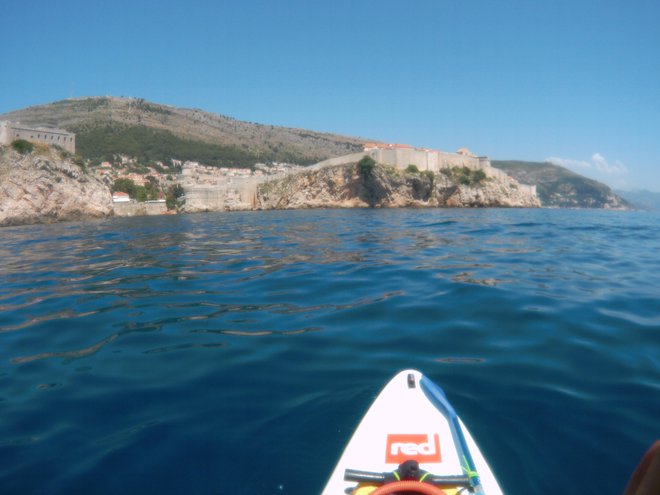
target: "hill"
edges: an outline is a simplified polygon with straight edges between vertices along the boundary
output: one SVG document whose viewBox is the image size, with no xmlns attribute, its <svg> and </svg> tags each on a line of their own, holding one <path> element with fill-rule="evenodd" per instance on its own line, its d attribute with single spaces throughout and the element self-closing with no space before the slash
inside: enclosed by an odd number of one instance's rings
<svg viewBox="0 0 660 495">
<path fill-rule="evenodd" d="M 34 126 L 58 127 L 76 133 L 76 152 L 96 165 L 104 161 L 117 161 L 118 154 L 131 157 L 143 164 L 159 161 L 172 167 L 172 159 L 194 161 L 215 166 L 251 168 L 257 163 L 280 162 L 308 165 L 326 159 L 360 151 L 366 140 L 327 133 L 246 122 L 196 109 L 177 108 L 134 98 L 102 97 L 68 99 L 15 111 L 0 115 L 0 120 L 11 120 Z M 562 167 L 548 163 L 516 161 L 493 161 L 492 165 L 503 170 L 521 183 L 536 185 L 538 194 L 543 206 L 556 207 L 620 208 L 630 207 L 628 203 L 617 195 L 606 185 L 579 175 Z"/>
<path fill-rule="evenodd" d="M 598 181 L 584 177 L 565 168 L 548 162 L 506 161 L 493 160 L 491 163 L 493 167 L 499 168 L 521 183 L 537 186 L 537 193 L 543 206 L 548 207 L 604 208 L 611 209 L 623 209 L 631 207 L 629 203 L 614 193 L 610 187 Z"/>
<path fill-rule="evenodd" d="M 136 157 L 140 162 L 165 161 L 172 159 L 199 161 L 210 165 L 250 167 L 259 162 L 286 162 L 304 165 L 318 162 L 324 159 L 361 150 L 364 140 L 327 133 L 252 123 L 193 109 L 180 108 L 148 102 L 142 99 L 109 97 L 92 97 L 64 100 L 10 112 L 0 116 L 0 120 L 18 121 L 24 124 L 63 128 L 76 134 L 77 153 L 97 163 L 111 158 L 114 153 Z"/>
</svg>

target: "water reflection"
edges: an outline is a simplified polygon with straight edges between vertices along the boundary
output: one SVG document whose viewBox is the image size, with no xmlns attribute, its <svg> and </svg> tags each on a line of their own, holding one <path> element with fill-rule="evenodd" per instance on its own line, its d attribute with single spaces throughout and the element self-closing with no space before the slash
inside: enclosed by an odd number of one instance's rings
<svg viewBox="0 0 660 495">
<path fill-rule="evenodd" d="M 52 358 L 62 358 L 68 361 L 78 359 L 92 355 L 99 351 L 100 349 L 109 344 L 118 338 L 121 334 L 114 334 L 91 346 L 81 349 L 59 352 L 46 352 L 30 356 L 19 357 L 11 359 L 12 364 L 23 364 L 38 360 Z"/>
<path fill-rule="evenodd" d="M 12 358 L 17 363 L 53 357 L 75 359 L 96 353 L 126 331 L 152 329 L 176 332 L 185 325 L 193 325 L 193 332 L 209 328 L 233 336 L 253 336 L 321 331 L 324 327 L 303 321 L 378 304 L 392 298 L 415 297 L 416 287 L 409 279 L 419 281 L 421 291 L 427 283 L 471 284 L 496 289 L 503 284 L 534 290 L 548 290 L 558 279 L 573 282 L 582 278 L 585 294 L 608 276 L 594 277 L 593 270 L 575 271 L 534 261 L 546 250 L 547 238 L 530 236 L 528 231 L 540 228 L 541 222 L 508 221 L 505 212 L 430 212 L 381 211 L 331 212 L 263 212 L 256 214 L 206 215 L 159 218 L 118 219 L 86 223 L 11 229 L 0 240 L 0 253 L 5 261 L 0 268 L 0 333 L 46 329 L 63 326 L 90 329 L 81 340 L 98 331 L 111 336 L 71 351 L 52 351 Z M 276 314 L 293 318 L 286 329 L 266 325 Z M 571 254 L 571 246 L 556 246 L 566 256 Z M 446 284 L 434 288 L 447 293 Z"/>
</svg>

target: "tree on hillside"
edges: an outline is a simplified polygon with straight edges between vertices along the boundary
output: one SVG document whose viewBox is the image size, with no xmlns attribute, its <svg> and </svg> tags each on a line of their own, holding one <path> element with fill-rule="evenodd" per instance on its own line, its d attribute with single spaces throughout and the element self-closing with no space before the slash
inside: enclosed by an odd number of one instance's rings
<svg viewBox="0 0 660 495">
<path fill-rule="evenodd" d="M 143 186 L 136 186 L 135 197 L 135 199 L 139 202 L 143 202 L 149 200 L 146 188 Z"/>
<path fill-rule="evenodd" d="M 169 187 L 166 196 L 166 204 L 168 210 L 174 210 L 178 208 L 183 205 L 184 188 L 180 184 L 176 184 Z"/>
<path fill-rule="evenodd" d="M 159 194 L 160 190 L 158 186 L 157 180 L 152 176 L 147 176 L 148 182 L 143 186 L 148 200 L 154 200 L 158 199 Z"/>
<path fill-rule="evenodd" d="M 126 192 L 131 198 L 135 198 L 136 194 L 136 185 L 133 180 L 126 178 L 119 178 L 114 181 L 112 188 L 112 192 L 118 192 L 116 191 Z"/>
</svg>

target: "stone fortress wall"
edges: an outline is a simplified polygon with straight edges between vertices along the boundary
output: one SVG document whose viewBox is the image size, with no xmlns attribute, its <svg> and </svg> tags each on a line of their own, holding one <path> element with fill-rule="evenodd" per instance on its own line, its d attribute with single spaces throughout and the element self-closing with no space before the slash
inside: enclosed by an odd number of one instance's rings
<svg viewBox="0 0 660 495">
<path fill-rule="evenodd" d="M 309 167 L 318 169 L 329 166 L 333 166 L 357 162 L 365 156 L 370 156 L 378 163 L 392 166 L 398 169 L 404 170 L 410 165 L 414 165 L 421 171 L 430 171 L 437 173 L 444 169 L 464 167 L 473 170 L 482 170 L 487 176 L 503 180 L 510 180 L 509 176 L 504 172 L 491 166 L 489 158 L 475 155 L 465 148 L 459 149 L 456 153 L 452 153 L 422 148 L 414 148 L 406 145 L 384 144 L 366 144 L 364 151 L 329 159 Z M 536 186 L 520 184 L 519 188 L 536 196 Z"/>
<path fill-rule="evenodd" d="M 159 215 L 167 213 L 167 207 L 165 202 L 153 202 L 138 202 L 116 203 L 112 204 L 113 211 L 115 216 L 128 217 L 150 215 Z"/>
<path fill-rule="evenodd" d="M 33 142 L 51 145 L 56 145 L 71 153 L 75 153 L 75 134 L 62 129 L 26 126 L 19 123 L 4 121 L 0 121 L 0 144 L 5 145 L 11 144 L 14 140 L 21 139 Z"/>
<path fill-rule="evenodd" d="M 253 209 L 256 205 L 256 195 L 258 185 L 267 181 L 266 177 L 239 177 L 214 185 L 202 185 L 188 184 L 184 185 L 185 196 L 186 200 L 185 205 L 185 210 L 190 212 L 201 211 L 232 210 L 238 210 Z"/>
<path fill-rule="evenodd" d="M 256 195 L 259 184 L 286 176 L 286 173 L 278 173 L 267 175 L 255 175 L 234 169 L 230 171 L 220 168 L 201 165 L 195 162 L 186 162 L 178 181 L 184 189 L 185 195 L 185 211 L 191 212 L 227 210 L 248 210 L 256 207 Z"/>
<path fill-rule="evenodd" d="M 251 175 L 243 176 L 239 175 L 233 176 L 222 175 L 218 169 L 192 164 L 184 167 L 180 180 L 184 188 L 186 200 L 185 211 L 204 211 L 253 209 L 256 205 L 256 193 L 259 185 L 272 180 L 280 179 L 291 173 L 295 173 L 300 170 L 268 175 L 257 176 Z M 512 180 L 505 172 L 492 167 L 488 158 L 476 156 L 464 148 L 455 153 L 450 153 L 433 150 L 414 148 L 403 145 L 391 145 L 375 144 L 365 146 L 364 151 L 328 159 L 303 169 L 314 170 L 357 162 L 365 156 L 370 156 L 378 163 L 392 166 L 404 170 L 410 165 L 414 165 L 421 171 L 430 171 L 438 173 L 445 169 L 456 167 L 464 167 L 474 170 L 483 170 L 487 177 L 491 177 L 507 182 Z M 521 191 L 536 196 L 536 185 L 515 184 Z"/>
</svg>

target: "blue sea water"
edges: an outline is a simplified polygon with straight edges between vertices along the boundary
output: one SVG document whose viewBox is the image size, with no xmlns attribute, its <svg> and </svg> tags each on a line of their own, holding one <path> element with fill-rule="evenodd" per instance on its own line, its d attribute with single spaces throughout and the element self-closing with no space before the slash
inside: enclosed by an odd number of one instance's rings
<svg viewBox="0 0 660 495">
<path fill-rule="evenodd" d="M 412 210 L 398 209 L 226 213 L 135 218 L 0 229 L 0 492 L 6 494 L 319 494 L 354 428 L 382 386 L 401 368 L 418 368 L 442 386 L 480 445 L 507 495 L 620 493 L 644 450 L 660 435 L 660 216 L 652 213 L 566 210 Z"/>
</svg>

